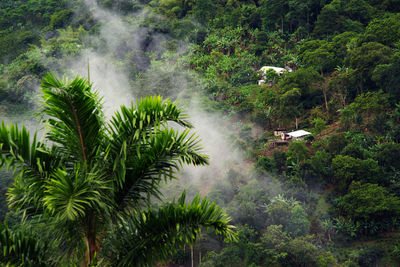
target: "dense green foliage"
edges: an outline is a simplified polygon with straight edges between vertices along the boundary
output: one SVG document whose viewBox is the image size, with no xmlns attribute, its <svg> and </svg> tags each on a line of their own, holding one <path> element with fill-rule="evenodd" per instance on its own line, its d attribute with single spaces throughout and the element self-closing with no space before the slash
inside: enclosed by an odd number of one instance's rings
<svg viewBox="0 0 400 267">
<path fill-rule="evenodd" d="M 203 108 L 221 114 L 228 122 L 240 121 L 233 133 L 224 132 L 226 139 L 232 143 L 232 150 L 240 150 L 246 159 L 245 165 L 230 164 L 224 174 L 215 172 L 212 185 L 190 184 L 188 191 L 205 192 L 228 212 L 238 229 L 238 241 L 224 244 L 212 234 L 205 234 L 198 238 L 192 250 L 203 266 L 348 266 L 399 265 L 400 164 L 398 160 L 400 153 L 400 2 L 396 0 L 333 0 L 327 1 L 301 0 L 215 0 L 122 0 L 72 1 L 30 0 L 26 1 L 1 1 L 0 9 L 0 114 L 6 116 L 37 105 L 36 94 L 39 82 L 48 70 L 69 74 L 69 66 L 91 53 L 101 54 L 127 76 L 130 91 L 137 97 L 159 94 L 189 103 L 194 95 Z M 293 130 L 300 127 L 313 133 L 304 140 L 292 142 L 286 146 L 274 146 L 273 129 Z M 68 213 L 61 212 L 63 205 L 48 195 L 41 203 L 59 219 L 80 217 L 80 211 Z M 170 260 L 188 266 L 191 257 L 188 248 L 176 251 Z M 264 85 L 256 85 L 263 75 L 259 71 L 262 66 L 273 66 L 293 69 L 280 75 L 273 71 L 266 71 Z M 105 29 L 115 16 L 120 16 L 124 28 L 119 35 Z M 113 229 L 121 237 L 128 230 L 139 231 L 136 216 L 134 221 L 123 221 L 127 228 Z M 123 246 L 129 256 L 130 240 L 126 239 L 104 241 L 115 243 L 119 251 Z M 123 108 L 117 117 L 121 120 L 132 119 L 133 112 Z M 129 129 L 120 129 L 117 121 L 113 121 L 114 131 L 134 135 Z M 48 185 L 47 194 L 68 191 Z M 71 136 L 62 141 L 53 136 L 50 140 L 72 145 Z M 87 133 L 93 143 L 104 137 L 92 133 Z M 7 216 L 11 223 L 18 220 L 18 216 L 8 211 Z M 9 183 L 6 178 L 0 187 L 3 192 Z M 59 171 L 55 177 L 65 177 L 65 171 Z M 97 149 L 87 156 L 96 158 Z M 100 9 L 104 16 L 92 11 Z M 82 157 L 71 152 L 72 158 Z M 70 151 L 80 151 L 79 145 Z M 150 150 L 142 153 L 151 157 Z M 43 153 L 41 148 L 34 153 Z M 157 216 L 149 211 L 148 216 Z"/>
</svg>

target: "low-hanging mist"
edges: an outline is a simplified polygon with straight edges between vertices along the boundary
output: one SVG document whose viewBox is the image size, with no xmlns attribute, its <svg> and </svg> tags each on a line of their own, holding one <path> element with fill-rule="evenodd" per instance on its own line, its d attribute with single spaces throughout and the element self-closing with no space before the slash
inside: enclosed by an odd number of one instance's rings
<svg viewBox="0 0 400 267">
<path fill-rule="evenodd" d="M 231 146 L 229 137 L 235 129 L 232 126 L 232 122 L 226 120 L 221 115 L 204 111 L 201 107 L 200 102 L 193 90 L 200 87 L 199 77 L 173 62 L 183 55 L 187 53 L 188 43 L 180 42 L 173 52 L 168 51 L 169 59 L 162 55 L 166 50 L 166 43 L 173 38 L 165 34 L 155 32 L 145 24 L 145 18 L 149 16 L 148 11 L 141 10 L 128 16 L 122 17 L 112 11 L 101 8 L 94 0 L 84 0 L 93 17 L 100 22 L 99 35 L 92 35 L 87 38 L 91 48 L 84 49 L 79 56 L 65 67 L 68 71 L 67 75 L 71 77 L 77 74 L 84 76 L 90 75 L 90 80 L 103 99 L 104 110 L 107 119 L 122 105 L 129 105 L 142 96 L 150 94 L 159 94 L 165 97 L 169 97 L 173 100 L 178 100 L 189 115 L 194 127 L 200 138 L 204 151 L 210 158 L 210 165 L 202 167 L 184 166 L 180 175 L 180 184 L 194 183 L 203 192 L 207 192 L 215 180 L 223 176 L 228 168 L 242 168 L 243 156 Z M 138 77 L 130 77 L 128 66 L 132 66 L 141 71 Z M 139 60 L 134 56 L 143 52 L 147 50 L 146 57 Z M 153 18 L 163 19 L 157 15 L 151 14 Z M 132 57 L 137 60 L 131 63 Z"/>
</svg>

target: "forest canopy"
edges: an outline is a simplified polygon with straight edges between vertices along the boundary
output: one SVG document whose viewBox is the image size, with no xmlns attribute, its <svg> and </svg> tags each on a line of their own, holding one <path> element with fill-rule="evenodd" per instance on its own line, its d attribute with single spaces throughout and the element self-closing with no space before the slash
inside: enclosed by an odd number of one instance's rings
<svg viewBox="0 0 400 267">
<path fill-rule="evenodd" d="M 400 153 L 400 53 L 400 2 L 396 0 L 332 0 L 328 1 L 306 0 L 215 0 L 82 0 L 64 1 L 42 0 L 19 0 L 0 2 L 0 115 L 5 121 L 0 132 L 1 164 L 10 171 L 0 173 L 0 215 L 2 219 L 0 245 L 16 247 L 0 259 L 11 264 L 53 264 L 70 261 L 76 264 L 96 258 L 99 265 L 150 265 L 162 262 L 173 265 L 198 266 L 397 266 L 400 259 L 399 248 L 400 166 L 397 160 Z M 36 126 L 17 127 L 14 121 L 34 121 L 37 110 L 42 110 L 45 133 Z M 186 229 L 176 228 L 176 222 L 191 217 L 200 223 Z M 298 129 L 311 133 L 299 140 L 281 139 Z M 196 171 L 181 168 L 180 164 L 209 165 Z M 154 245 L 153 256 L 148 256 L 142 248 L 149 244 Z M 21 253 L 16 243 L 24 244 L 29 254 Z M 210 157 L 203 156 L 200 143 L 210 151 Z M 214 231 L 228 237 L 232 242 L 223 242 Z M 78 105 L 71 110 L 70 102 L 74 99 Z M 75 114 L 85 127 L 80 130 Z M 199 234 L 202 225 L 215 231 L 206 230 Z M 182 127 L 177 129 L 167 121 L 177 123 Z M 188 131 L 194 125 L 198 135 Z M 193 121 L 182 110 L 184 105 Z M 237 240 L 233 231 L 231 225 L 235 225 Z M 88 78 L 75 78 L 77 73 Z M 155 233 L 166 233 L 162 238 Z M 57 77 L 70 77 L 64 81 Z"/>
</svg>

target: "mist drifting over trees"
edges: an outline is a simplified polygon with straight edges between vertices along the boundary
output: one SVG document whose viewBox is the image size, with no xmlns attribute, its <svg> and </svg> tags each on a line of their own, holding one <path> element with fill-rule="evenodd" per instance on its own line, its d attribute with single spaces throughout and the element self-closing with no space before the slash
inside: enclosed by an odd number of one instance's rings
<svg viewBox="0 0 400 267">
<path fill-rule="evenodd" d="M 383 1 L 366 0 L 298 1 L 124 0 L 112 0 L 30 1 L 1 1 L 0 6 L 0 115 L 4 123 L 0 137 L 1 191 L 0 214 L 2 221 L 0 241 L 1 248 L 15 247 L 0 257 L 0 262 L 18 265 L 67 265 L 93 262 L 100 266 L 116 265 L 123 266 L 292 266 L 397 266 L 399 262 L 398 218 L 400 211 L 399 166 L 397 159 L 400 153 L 399 53 L 400 29 L 398 4 L 395 0 Z M 149 159 L 163 151 L 160 146 L 151 155 L 149 141 L 158 132 L 171 131 L 171 146 L 191 140 L 190 134 L 180 139 L 172 133 L 183 133 L 187 125 L 172 121 L 156 124 L 143 139 L 143 145 L 134 147 L 128 142 L 115 154 L 108 152 L 115 143 L 108 141 L 100 148 L 91 150 L 98 163 L 85 170 L 85 160 L 76 166 L 64 159 L 77 159 L 78 146 L 52 162 L 43 159 L 60 152 L 49 148 L 58 142 L 50 127 L 61 127 L 50 119 L 54 114 L 39 113 L 46 108 L 46 75 L 50 72 L 55 77 L 65 77 L 72 81 L 79 75 L 87 86 L 96 90 L 101 108 L 101 121 L 114 123 L 111 131 L 101 127 L 87 135 L 88 140 L 114 137 L 138 112 L 141 103 L 159 95 L 187 115 L 209 164 L 202 166 L 177 165 L 176 179 L 166 183 L 153 176 L 154 187 L 161 191 L 151 197 L 135 189 L 131 195 L 143 197 L 144 203 L 123 208 L 125 216 L 108 217 L 112 205 L 104 212 L 106 191 L 118 186 L 108 184 L 101 170 L 121 170 L 120 179 L 126 173 L 138 178 L 139 167 L 128 160 L 107 165 L 107 158 L 140 157 Z M 23 186 L 44 194 L 55 192 L 51 181 L 71 181 L 70 185 L 97 183 L 78 196 L 95 192 L 74 212 L 67 213 L 60 205 L 52 205 L 49 197 L 33 197 Z M 65 226 L 79 216 L 99 218 L 94 236 L 90 245 L 86 246 L 83 238 L 56 238 L 58 244 L 47 242 L 54 239 L 53 229 L 45 226 L 65 222 Z M 209 214 L 220 214 L 222 222 L 235 225 L 235 234 L 225 231 L 229 242 L 203 228 L 200 236 L 200 225 L 223 231 L 215 225 L 199 224 L 189 232 L 179 231 L 176 222 L 189 217 L 205 222 L 217 218 Z M 54 177 L 37 188 L 23 180 L 33 174 L 22 161 L 28 156 L 42 178 Z M 163 218 L 166 229 L 141 227 L 146 218 Z M 212 201 L 223 208 L 208 214 L 198 207 L 213 209 Z M 306 137 L 293 140 L 297 130 L 307 132 Z M 117 124 L 115 119 L 122 105 L 127 107 Z M 26 210 L 27 204 L 31 204 L 39 218 Z M 153 257 L 141 256 L 151 252 L 150 245 L 156 244 Z M 154 173 L 163 172 L 162 166 L 152 164 Z M 134 130 L 125 132 L 127 138 L 136 138 Z M 144 234 L 133 242 L 134 232 Z M 20 124 L 19 130 L 5 125 Z M 85 118 L 92 128 L 97 123 Z M 98 114 L 100 107 L 86 114 Z M 156 239 L 159 233 L 165 233 L 164 239 Z M 149 249 L 140 250 L 142 244 L 148 244 Z M 18 239 L 26 246 L 17 248 Z M 68 191 L 60 188 L 59 193 L 66 195 Z M 184 162 L 196 160 L 191 155 Z M 85 220 L 79 219 L 79 225 L 85 225 Z M 31 134 L 37 130 L 37 139 Z M 22 148 L 30 152 L 21 154 Z"/>
</svg>

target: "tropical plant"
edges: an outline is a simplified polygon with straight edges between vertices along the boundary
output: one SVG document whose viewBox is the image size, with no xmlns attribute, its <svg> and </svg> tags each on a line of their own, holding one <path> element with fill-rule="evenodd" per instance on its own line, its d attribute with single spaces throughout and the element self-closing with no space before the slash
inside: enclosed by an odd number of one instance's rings
<svg viewBox="0 0 400 267">
<path fill-rule="evenodd" d="M 28 232 L 28 230 L 24 228 L 14 231 L 10 230 L 6 224 L 0 223 L 0 246 L 1 250 L 0 257 L 0 262 L 8 266 L 47 266 L 46 261 L 49 257 L 46 255 L 46 251 L 49 246 L 41 242 L 38 242 L 35 236 Z"/>
<path fill-rule="evenodd" d="M 156 211 L 150 208 L 151 198 L 161 199 L 160 183 L 175 178 L 175 173 L 184 164 L 203 165 L 208 163 L 208 157 L 202 154 L 199 138 L 190 132 L 191 125 L 186 114 L 174 103 L 159 97 L 146 97 L 130 107 L 122 106 L 107 123 L 103 115 L 100 98 L 87 80 L 77 77 L 71 81 L 59 79 L 49 73 L 42 82 L 46 131 L 42 142 L 38 141 L 36 132 L 32 138 L 24 126 L 20 131 L 16 125 L 0 126 L 0 166 L 13 167 L 16 179 L 8 192 L 9 207 L 22 212 L 29 218 L 46 223 L 46 232 L 54 243 L 52 247 L 60 248 L 58 261 L 74 259 L 79 263 L 87 265 L 99 258 L 107 262 L 109 254 L 103 251 L 113 251 L 112 264 L 121 265 L 128 257 L 130 265 L 146 266 L 167 258 L 174 250 L 175 244 L 192 242 L 202 226 L 214 228 L 217 232 L 229 238 L 235 237 L 228 218 L 219 207 L 197 197 L 191 204 L 184 205 L 184 195 L 178 202 L 169 204 Z M 111 245 L 105 250 L 101 244 L 113 244 L 111 234 L 122 234 L 121 240 L 130 240 L 129 251 L 113 249 Z M 171 121 L 186 129 L 182 132 L 167 126 Z M 152 246 L 159 248 L 159 254 L 153 254 Z"/>
</svg>

